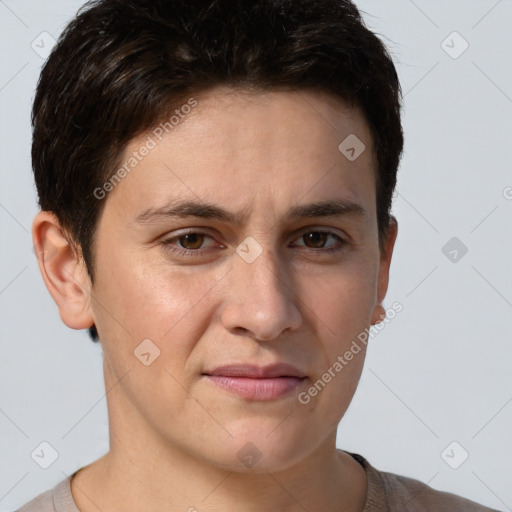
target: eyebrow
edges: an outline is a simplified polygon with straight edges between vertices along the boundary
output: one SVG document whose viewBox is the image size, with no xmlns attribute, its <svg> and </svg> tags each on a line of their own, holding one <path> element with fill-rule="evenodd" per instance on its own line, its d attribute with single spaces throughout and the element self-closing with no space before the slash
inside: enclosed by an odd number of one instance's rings
<svg viewBox="0 0 512 512">
<path fill-rule="evenodd" d="M 172 218 L 198 217 L 208 219 L 214 219 L 233 224 L 241 224 L 246 218 L 248 213 L 234 213 L 214 204 L 191 200 L 171 201 L 161 208 L 150 208 L 137 215 L 135 222 L 139 224 L 144 224 Z M 369 218 L 367 210 L 360 204 L 347 199 L 331 199 L 295 206 L 288 211 L 284 217 L 286 219 L 328 217 L 338 217 L 348 215 L 361 217 L 365 220 Z"/>
</svg>

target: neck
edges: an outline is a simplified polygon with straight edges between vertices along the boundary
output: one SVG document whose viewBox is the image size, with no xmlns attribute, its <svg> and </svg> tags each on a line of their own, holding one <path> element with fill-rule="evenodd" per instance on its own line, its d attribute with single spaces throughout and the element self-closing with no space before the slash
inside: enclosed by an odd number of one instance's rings
<svg viewBox="0 0 512 512">
<path fill-rule="evenodd" d="M 135 449 L 132 445 L 128 451 L 112 450 L 102 458 L 78 472 L 72 482 L 72 492 L 79 509 L 83 512 L 100 509 L 115 512 L 138 510 L 169 512 L 179 511 L 198 512 L 217 509 L 226 512 L 248 512 L 265 511 L 295 512 L 307 510 L 343 510 L 349 512 L 362 512 L 366 500 L 367 484 L 363 468 L 346 453 L 335 450 L 319 450 L 294 466 L 280 472 L 242 473 L 221 469 L 176 450 L 173 455 L 152 452 L 148 447 Z"/>
</svg>

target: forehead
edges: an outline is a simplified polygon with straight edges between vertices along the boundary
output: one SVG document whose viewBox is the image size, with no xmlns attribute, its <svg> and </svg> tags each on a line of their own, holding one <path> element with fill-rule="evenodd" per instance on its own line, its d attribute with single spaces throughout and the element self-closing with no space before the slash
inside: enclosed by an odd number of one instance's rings
<svg viewBox="0 0 512 512">
<path fill-rule="evenodd" d="M 374 153 L 370 131 L 358 107 L 350 107 L 330 94 L 307 90 L 295 91 L 249 92 L 227 88 L 218 88 L 194 97 L 195 107 L 171 112 L 169 119 L 129 142 L 120 163 L 127 162 L 145 146 L 151 147 L 110 194 L 109 201 L 115 202 L 124 215 L 132 217 L 151 207 L 163 206 L 173 199 L 202 200 L 230 205 L 233 211 L 248 212 L 258 203 L 269 216 L 302 202 L 324 199 L 343 198 L 354 202 L 365 203 L 365 208 L 371 212 L 375 201 L 375 180 Z M 345 141 L 361 153 L 354 159 L 350 158 Z"/>
</svg>

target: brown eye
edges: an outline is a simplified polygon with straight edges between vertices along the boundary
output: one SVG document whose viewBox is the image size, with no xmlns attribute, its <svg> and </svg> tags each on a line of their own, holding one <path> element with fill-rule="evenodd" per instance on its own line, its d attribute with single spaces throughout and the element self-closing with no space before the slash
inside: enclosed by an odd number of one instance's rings
<svg viewBox="0 0 512 512">
<path fill-rule="evenodd" d="M 162 241 L 162 244 L 166 250 L 172 251 L 179 255 L 196 256 L 202 255 L 207 252 L 212 250 L 214 243 L 207 245 L 208 239 L 212 242 L 214 242 L 213 237 L 206 233 L 191 231 L 187 233 L 177 234 L 177 235 Z"/>
<path fill-rule="evenodd" d="M 333 232 L 325 231 L 310 231 L 302 234 L 298 240 L 303 242 L 304 246 L 300 243 L 296 245 L 304 247 L 310 249 L 323 249 L 323 252 L 338 250 L 343 246 L 347 244 L 347 242 Z M 326 245 L 330 236 L 334 242 Z"/>
<path fill-rule="evenodd" d="M 310 232 L 302 235 L 302 237 L 308 247 L 313 248 L 322 248 L 324 245 L 330 233 L 320 232 Z"/>
<path fill-rule="evenodd" d="M 181 246 L 185 249 L 199 249 L 204 241 L 205 234 L 195 233 L 188 233 L 190 234 L 183 235 L 177 238 Z"/>
</svg>

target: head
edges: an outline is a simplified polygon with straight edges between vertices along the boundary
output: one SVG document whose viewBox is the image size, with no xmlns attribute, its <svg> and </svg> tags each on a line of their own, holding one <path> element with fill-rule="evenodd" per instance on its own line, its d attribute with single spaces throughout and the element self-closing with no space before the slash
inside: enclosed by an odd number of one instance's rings
<svg viewBox="0 0 512 512">
<path fill-rule="evenodd" d="M 365 27 L 357 9 L 350 1 L 193 1 L 105 0 L 88 3 L 68 25 L 43 68 L 34 101 L 32 160 L 41 211 L 33 225 L 34 243 L 47 253 L 38 261 L 45 283 L 57 304 L 63 321 L 74 329 L 88 329 L 93 341 L 101 340 L 107 376 L 113 384 L 130 372 L 119 386 L 119 403 L 133 404 L 131 420 L 192 452 L 231 468 L 234 447 L 250 442 L 273 457 L 269 467 L 282 465 L 302 455 L 295 450 L 299 438 L 309 453 L 332 434 L 352 399 L 362 368 L 365 348 L 311 401 L 302 404 L 296 399 L 345 353 L 362 330 L 381 320 L 397 226 L 390 212 L 403 140 L 400 118 L 400 87 L 394 65 L 383 43 Z M 261 365 L 287 361 L 306 376 L 294 391 L 272 401 L 247 400 L 217 389 L 206 376 L 220 365 L 249 363 Z M 269 436 L 286 411 L 294 411 L 293 417 Z M 190 396 L 212 407 L 209 415 Z M 184 425 L 195 424 L 194 440 Z M 219 440 L 205 449 L 205 439 Z M 163 392 L 154 397 L 155 384 Z"/>
</svg>

